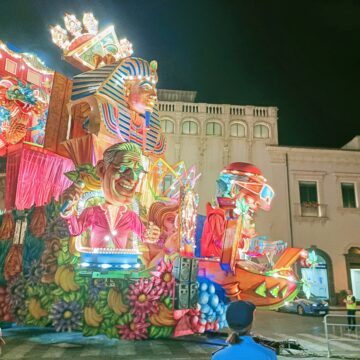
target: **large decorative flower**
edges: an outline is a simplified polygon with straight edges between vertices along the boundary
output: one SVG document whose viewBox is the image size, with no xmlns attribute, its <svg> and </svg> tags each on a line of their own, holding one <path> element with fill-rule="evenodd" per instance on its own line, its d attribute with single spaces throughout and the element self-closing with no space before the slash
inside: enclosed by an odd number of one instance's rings
<svg viewBox="0 0 360 360">
<path fill-rule="evenodd" d="M 52 322 L 54 327 L 57 332 L 64 331 L 69 331 L 69 332 L 78 328 L 82 325 L 81 316 L 81 305 L 76 301 L 69 302 L 61 301 L 54 304 L 51 309 L 50 316 L 52 318 Z"/>
<path fill-rule="evenodd" d="M 172 273 L 173 264 L 171 262 L 167 262 L 161 261 L 157 267 L 156 269 L 157 270 L 150 273 L 153 275 L 152 280 L 154 287 L 158 287 L 161 288 L 162 292 L 165 296 L 173 296 L 174 292 L 175 283 L 175 279 Z"/>
<path fill-rule="evenodd" d="M 67 225 L 64 220 L 59 215 L 56 219 L 51 222 L 47 224 L 44 235 L 43 236 L 44 240 L 47 241 L 57 238 L 61 239 L 66 238 L 70 236 L 69 231 Z"/>
<path fill-rule="evenodd" d="M 144 321 L 146 316 L 158 312 L 159 307 L 160 297 L 162 294 L 162 289 L 159 287 L 155 287 L 153 282 L 148 279 L 141 278 L 140 280 L 129 286 L 128 296 L 131 308 L 131 313 L 138 319 Z"/>
<path fill-rule="evenodd" d="M 20 275 L 15 277 L 8 281 L 7 290 L 6 302 L 10 303 L 10 312 L 13 319 L 19 324 L 23 324 L 25 320 L 26 312 L 26 308 L 25 303 L 26 297 L 25 280 L 23 276 Z"/>
<path fill-rule="evenodd" d="M 135 318 L 129 319 L 128 323 L 127 323 L 123 325 L 117 325 L 116 327 L 118 328 L 118 332 L 123 340 L 137 340 L 146 339 L 148 338 L 147 329 L 150 325 L 151 324 L 137 317 L 133 317 Z"/>
<path fill-rule="evenodd" d="M 43 273 L 43 269 L 39 261 L 35 260 L 34 259 L 31 263 L 31 264 L 27 273 L 26 275 L 25 273 L 25 278 L 27 282 L 27 284 L 31 287 L 35 287 L 39 285 Z"/>
</svg>

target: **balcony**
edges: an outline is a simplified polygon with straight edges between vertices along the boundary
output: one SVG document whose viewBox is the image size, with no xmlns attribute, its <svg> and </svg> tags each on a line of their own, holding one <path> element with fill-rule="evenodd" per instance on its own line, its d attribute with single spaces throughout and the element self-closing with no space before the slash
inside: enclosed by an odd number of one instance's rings
<svg viewBox="0 0 360 360">
<path fill-rule="evenodd" d="M 244 116 L 266 118 L 277 117 L 277 108 L 273 107 L 256 107 L 252 106 L 230 105 L 213 104 L 199 103 L 188 102 L 172 101 L 159 101 L 159 108 L 160 112 L 164 113 L 169 112 L 196 113 L 203 113 L 211 115 L 224 115 L 237 118 L 240 116 Z"/>
<path fill-rule="evenodd" d="M 304 202 L 302 203 L 295 203 L 294 206 L 294 215 L 297 220 L 304 221 L 324 221 L 328 220 L 327 215 L 327 205 L 325 204 L 321 204 L 314 202 Z"/>
</svg>

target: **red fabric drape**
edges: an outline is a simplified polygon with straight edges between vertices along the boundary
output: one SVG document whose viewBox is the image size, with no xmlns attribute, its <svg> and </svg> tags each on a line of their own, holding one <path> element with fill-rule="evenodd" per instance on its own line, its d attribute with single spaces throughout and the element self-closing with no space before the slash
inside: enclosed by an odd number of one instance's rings
<svg viewBox="0 0 360 360">
<path fill-rule="evenodd" d="M 34 206 L 42 206 L 49 202 L 53 198 L 58 201 L 60 195 L 71 183 L 64 175 L 64 173 L 74 169 L 73 161 L 43 149 L 24 144 L 18 150 L 14 150 L 14 154 L 8 159 L 6 179 L 6 208 L 9 210 L 14 207 L 21 210 Z M 19 160 L 16 152 L 20 152 Z M 18 164 L 18 169 L 15 168 Z"/>
</svg>

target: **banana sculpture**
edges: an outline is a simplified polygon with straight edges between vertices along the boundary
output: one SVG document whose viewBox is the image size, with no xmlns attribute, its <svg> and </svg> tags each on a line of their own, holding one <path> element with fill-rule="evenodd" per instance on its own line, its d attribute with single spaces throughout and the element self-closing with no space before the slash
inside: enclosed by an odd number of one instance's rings
<svg viewBox="0 0 360 360">
<path fill-rule="evenodd" d="M 123 302 L 121 293 L 116 290 L 113 288 L 111 288 L 108 293 L 108 297 L 107 299 L 109 308 L 113 310 L 115 314 L 120 315 L 127 312 L 129 307 L 125 304 Z"/>
<path fill-rule="evenodd" d="M 59 267 L 58 268 L 55 274 L 55 283 L 59 286 L 66 292 L 79 290 L 80 286 L 76 283 L 74 279 L 75 273 L 73 268 L 74 267 L 70 266 L 63 265 Z"/>
<path fill-rule="evenodd" d="M 158 314 L 154 314 L 150 316 L 150 322 L 155 326 L 160 326 L 158 327 L 165 326 L 173 326 L 177 323 L 176 322 L 173 315 L 173 311 L 168 309 L 165 305 L 161 303 L 159 307 L 159 312 Z"/>
<path fill-rule="evenodd" d="M 31 298 L 29 302 L 28 308 L 30 313 L 36 320 L 40 320 L 43 317 L 48 315 L 48 312 L 42 308 L 39 300 L 35 298 Z"/>
<path fill-rule="evenodd" d="M 80 176 L 83 181 L 85 185 L 83 192 L 86 192 L 97 191 L 101 189 L 101 184 L 100 179 L 96 177 L 96 178 L 90 174 L 83 172 L 82 173 L 81 171 Z"/>
<path fill-rule="evenodd" d="M 99 315 L 94 307 L 86 306 L 84 309 L 84 318 L 87 325 L 93 327 L 99 327 L 103 319 L 103 316 Z"/>
</svg>

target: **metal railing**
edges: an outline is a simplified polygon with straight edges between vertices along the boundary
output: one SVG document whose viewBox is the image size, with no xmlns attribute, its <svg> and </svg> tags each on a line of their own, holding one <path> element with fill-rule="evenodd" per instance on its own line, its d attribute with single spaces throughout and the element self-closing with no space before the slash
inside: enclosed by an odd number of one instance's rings
<svg viewBox="0 0 360 360">
<path fill-rule="evenodd" d="M 349 342 L 355 342 L 359 345 L 360 337 L 360 316 L 350 316 L 355 319 L 356 325 L 348 325 L 348 319 L 349 315 L 329 315 L 329 314 L 324 317 L 324 327 L 329 358 L 331 357 L 333 349 L 331 347 L 331 342 L 336 347 L 336 343 Z M 360 345 L 358 348 L 359 355 L 360 353 Z M 355 330 L 349 330 L 353 328 Z M 344 345 L 341 346 L 344 348 Z"/>
</svg>

